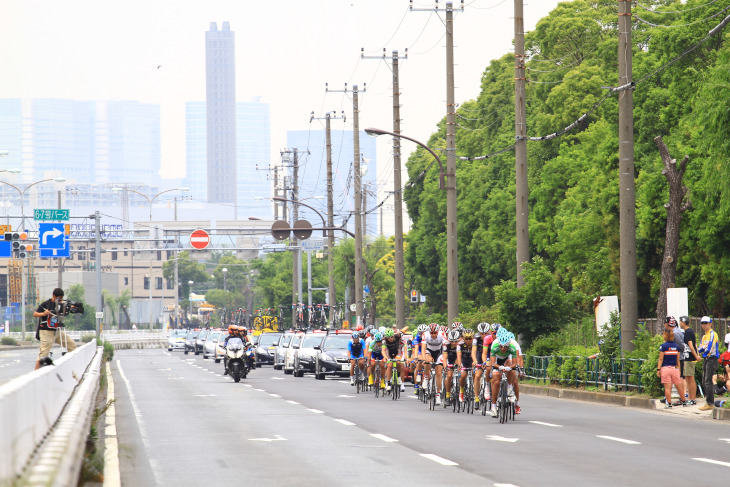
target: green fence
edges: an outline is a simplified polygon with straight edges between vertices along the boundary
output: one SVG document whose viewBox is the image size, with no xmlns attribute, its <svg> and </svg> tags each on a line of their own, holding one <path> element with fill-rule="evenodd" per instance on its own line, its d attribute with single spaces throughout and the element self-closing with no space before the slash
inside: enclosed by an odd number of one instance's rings
<svg viewBox="0 0 730 487">
<path fill-rule="evenodd" d="M 581 386 L 603 386 L 605 390 L 628 390 L 635 389 L 639 394 L 642 390 L 642 376 L 640 371 L 645 359 L 607 359 L 572 356 L 539 356 L 525 355 L 525 373 L 528 378 L 548 383 L 556 383 L 560 385 L 577 387 Z"/>
</svg>

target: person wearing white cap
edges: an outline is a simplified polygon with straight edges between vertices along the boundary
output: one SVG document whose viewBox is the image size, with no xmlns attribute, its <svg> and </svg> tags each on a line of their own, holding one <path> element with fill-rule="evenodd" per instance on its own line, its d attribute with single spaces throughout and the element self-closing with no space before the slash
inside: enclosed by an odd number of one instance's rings
<svg viewBox="0 0 730 487">
<path fill-rule="evenodd" d="M 719 349 L 719 341 L 716 334 L 712 328 L 712 319 L 707 316 L 703 316 L 700 321 L 702 329 L 704 333 L 698 351 L 703 358 L 703 385 L 707 404 L 700 407 L 699 410 L 710 410 L 714 408 L 714 391 L 713 376 L 716 372 L 718 367 Z"/>
</svg>

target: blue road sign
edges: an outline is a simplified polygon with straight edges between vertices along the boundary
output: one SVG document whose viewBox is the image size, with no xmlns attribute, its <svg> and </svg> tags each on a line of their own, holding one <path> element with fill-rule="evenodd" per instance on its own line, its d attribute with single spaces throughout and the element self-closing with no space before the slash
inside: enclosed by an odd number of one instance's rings
<svg viewBox="0 0 730 487">
<path fill-rule="evenodd" d="M 43 248 L 39 248 L 39 258 L 66 258 L 70 257 L 70 246 L 68 240 L 64 240 L 65 247 L 61 249 Z"/>
<path fill-rule="evenodd" d="M 6 241 L 2 240 L 1 242 L 0 240 L 0 258 L 8 258 L 12 257 L 11 241 Z"/>
<path fill-rule="evenodd" d="M 66 247 L 66 238 L 64 230 L 64 223 L 39 223 L 39 249 L 62 249 Z"/>
</svg>

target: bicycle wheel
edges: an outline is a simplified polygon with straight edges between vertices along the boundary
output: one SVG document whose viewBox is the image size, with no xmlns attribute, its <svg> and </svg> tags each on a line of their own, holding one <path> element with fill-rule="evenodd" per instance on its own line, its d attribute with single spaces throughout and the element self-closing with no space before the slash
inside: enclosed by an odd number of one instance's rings
<svg viewBox="0 0 730 487">
<path fill-rule="evenodd" d="M 380 394 L 380 373 L 379 368 L 376 363 L 376 366 L 374 374 L 374 381 L 373 386 L 375 397 L 378 398 Z"/>
<path fill-rule="evenodd" d="M 500 389 L 499 393 L 498 404 L 500 423 L 505 423 L 508 418 L 508 407 L 507 386 L 507 382 L 503 378 L 500 385 Z"/>
<path fill-rule="evenodd" d="M 435 409 L 436 393 L 435 371 L 431 371 L 431 376 L 428 382 L 428 392 L 427 390 L 429 407 L 430 411 Z"/>
<path fill-rule="evenodd" d="M 473 415 L 474 409 L 474 398 L 473 379 L 470 372 L 466 378 L 465 396 L 465 400 L 466 412 Z"/>
</svg>

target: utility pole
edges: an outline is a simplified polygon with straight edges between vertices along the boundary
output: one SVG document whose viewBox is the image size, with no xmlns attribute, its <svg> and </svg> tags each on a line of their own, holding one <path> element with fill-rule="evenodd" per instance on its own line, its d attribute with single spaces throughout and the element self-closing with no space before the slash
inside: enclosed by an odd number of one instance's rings
<svg viewBox="0 0 730 487">
<path fill-rule="evenodd" d="M 62 265 L 61 258 L 58 258 L 57 261 L 58 272 L 57 281 L 57 287 L 62 289 L 62 281 L 63 283 L 62 274 Z M 57 205 L 58 209 L 62 209 L 62 192 L 59 190 L 57 194 Z"/>
<path fill-rule="evenodd" d="M 102 287 L 101 262 L 101 233 L 100 212 L 97 210 L 94 215 L 95 223 L 95 252 L 96 260 L 95 264 L 96 284 L 97 291 L 96 300 L 96 312 L 102 312 Z M 101 318 L 96 318 L 96 339 L 100 341 L 101 335 Z M 151 287 L 151 275 L 150 277 L 150 289 Z"/>
<path fill-rule="evenodd" d="M 446 79 L 447 83 L 446 146 L 447 157 L 446 172 L 447 212 L 446 222 L 447 244 L 447 308 L 448 322 L 452 323 L 458 315 L 459 307 L 458 266 L 457 219 L 456 209 L 457 205 L 456 182 L 455 125 L 454 67 L 453 48 L 453 2 L 447 0 L 445 9 L 446 15 Z M 425 11 L 430 12 L 439 11 L 438 2 L 435 8 L 424 9 L 420 8 L 414 8 L 411 1 L 410 11 Z M 464 11 L 464 1 L 462 0 L 459 10 Z"/>
<path fill-rule="evenodd" d="M 327 225 L 330 229 L 327 234 L 328 241 L 327 244 L 328 268 L 329 279 L 328 284 L 329 307 L 328 324 L 330 329 L 333 324 L 334 313 L 336 302 L 336 292 L 334 280 L 334 260 L 333 256 L 334 248 L 334 221 L 333 188 L 332 153 L 331 132 L 331 120 L 341 118 L 344 122 L 346 118 L 344 111 L 338 118 L 334 111 L 325 113 L 325 120 L 327 179 Z M 314 111 L 309 121 L 320 118 L 314 117 Z"/>
<path fill-rule="evenodd" d="M 516 241 L 517 287 L 523 287 L 524 281 L 522 265 L 529 261 L 529 211 L 528 202 L 529 196 L 527 166 L 526 109 L 526 99 L 525 86 L 526 82 L 525 69 L 525 52 L 524 29 L 523 0 L 514 0 L 515 89 L 515 166 L 516 188 Z"/>
<path fill-rule="evenodd" d="M 633 341 L 636 335 L 638 314 L 636 255 L 635 200 L 633 98 L 633 86 L 618 93 L 619 124 L 619 177 L 620 195 L 619 199 L 620 209 L 620 277 L 621 301 L 620 305 L 621 329 L 621 351 L 630 351 L 634 349 Z M 632 83 L 632 63 L 631 4 L 630 0 L 618 0 L 618 16 L 619 38 L 618 47 L 619 87 Z"/>
<path fill-rule="evenodd" d="M 401 164 L 400 137 L 393 137 L 393 159 L 394 173 L 393 177 L 394 199 L 395 275 L 395 305 L 396 325 L 399 329 L 405 326 L 404 250 L 403 245 L 403 222 L 402 199 Z M 399 82 L 399 54 L 397 50 L 392 50 L 391 61 L 393 80 L 393 132 L 400 135 L 400 104 L 399 97 L 400 93 Z M 382 232 L 382 206 L 381 208 L 381 236 Z M 384 47 L 382 59 L 386 57 Z M 407 59 L 407 50 L 403 59 Z M 362 55 L 363 59 L 368 57 Z"/>
<path fill-rule="evenodd" d="M 363 290 L 362 267 L 362 198 L 360 166 L 361 158 L 359 140 L 359 122 L 358 85 L 353 85 L 351 90 L 353 102 L 353 134 L 354 156 L 353 164 L 354 198 L 355 234 L 355 253 L 354 257 L 355 277 L 354 287 L 355 291 L 356 317 L 356 324 L 360 326 L 362 320 L 363 312 Z M 326 89 L 326 91 L 335 91 L 349 92 L 345 83 L 345 90 L 330 90 Z M 363 92 L 366 92 L 366 85 L 363 83 Z"/>
<path fill-rule="evenodd" d="M 302 303 L 302 279 L 301 250 L 298 248 L 299 242 L 295 235 L 292 241 L 292 294 L 293 304 Z M 298 148 L 281 150 L 282 157 L 285 154 L 291 154 L 292 173 L 291 198 L 294 202 L 298 202 Z M 295 223 L 298 219 L 298 203 L 292 203 L 291 218 L 291 226 L 293 229 Z M 284 188 L 285 195 L 288 188 Z"/>
<path fill-rule="evenodd" d="M 278 168 L 274 166 L 273 170 L 274 186 L 274 197 L 278 197 L 279 195 L 278 184 Z M 278 204 L 275 200 L 274 205 L 274 220 L 278 220 Z"/>
</svg>

